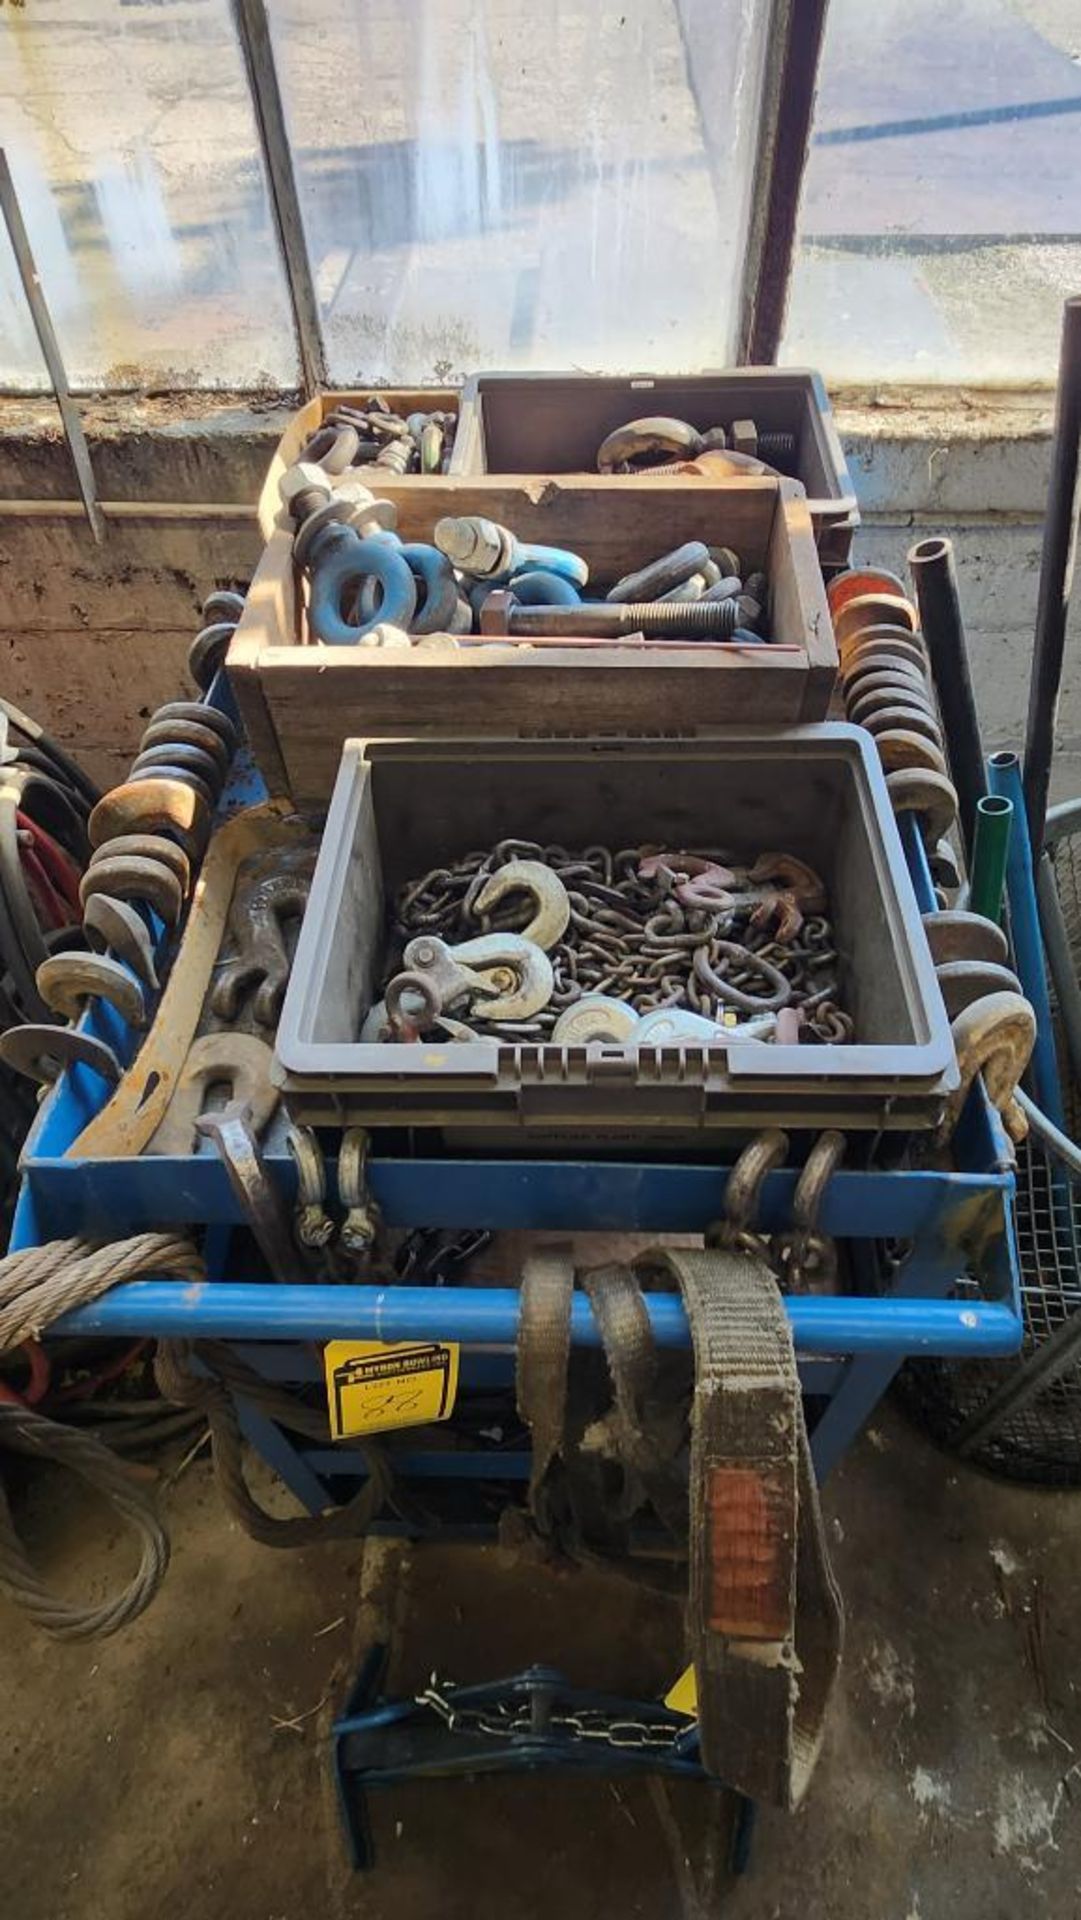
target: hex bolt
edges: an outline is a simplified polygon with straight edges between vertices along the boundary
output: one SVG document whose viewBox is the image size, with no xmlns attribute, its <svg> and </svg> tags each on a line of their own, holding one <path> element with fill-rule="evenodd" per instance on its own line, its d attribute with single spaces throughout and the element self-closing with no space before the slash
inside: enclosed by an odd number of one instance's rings
<svg viewBox="0 0 1081 1920">
<path fill-rule="evenodd" d="M 702 572 L 696 572 L 680 585 L 670 589 L 657 597 L 657 602 L 667 602 L 688 603 L 700 601 L 703 597 L 706 589 L 706 578 Z"/>
<path fill-rule="evenodd" d="M 739 622 L 737 604 L 731 599 L 715 602 L 584 603 L 579 607 L 525 607 L 517 605 L 512 594 L 495 591 L 487 595 L 480 612 L 480 630 L 484 636 L 618 638 L 636 632 L 648 637 L 703 639 L 730 639 Z"/>
<path fill-rule="evenodd" d="M 682 585 L 710 561 L 709 549 L 700 541 L 690 541 L 655 560 L 649 565 L 618 580 L 606 596 L 608 604 L 652 602 L 672 589 Z"/>
<path fill-rule="evenodd" d="M 433 534 L 434 544 L 458 570 L 478 578 L 496 580 L 530 568 L 555 572 L 579 588 L 585 585 L 589 576 L 588 565 L 579 556 L 561 548 L 519 541 L 511 530 L 480 515 L 446 516 L 437 521 Z"/>
<path fill-rule="evenodd" d="M 709 587 L 703 597 L 708 601 L 718 601 L 739 596 L 743 590 L 743 585 L 738 575 L 732 574 L 720 578 L 714 585 Z"/>
<path fill-rule="evenodd" d="M 279 480 L 279 494 L 284 506 L 295 517 L 300 517 L 302 512 L 301 503 L 315 495 L 315 505 L 331 497 L 331 484 L 327 473 L 318 463 L 307 461 L 298 461 L 284 471 Z"/>
<path fill-rule="evenodd" d="M 758 457 L 758 436 L 756 424 L 753 419 L 742 419 L 731 422 L 731 446 L 733 451 L 753 457 Z"/>
<path fill-rule="evenodd" d="M 335 498 L 349 505 L 348 523 L 363 537 L 382 531 L 392 532 L 397 526 L 398 509 L 394 502 L 377 496 L 359 480 L 349 480 L 338 487 Z"/>
</svg>

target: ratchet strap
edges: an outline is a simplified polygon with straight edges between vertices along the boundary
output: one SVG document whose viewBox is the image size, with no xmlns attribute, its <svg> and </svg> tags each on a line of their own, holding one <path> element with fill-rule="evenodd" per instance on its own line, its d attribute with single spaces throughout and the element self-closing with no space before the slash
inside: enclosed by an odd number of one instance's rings
<svg viewBox="0 0 1081 1920">
<path fill-rule="evenodd" d="M 702 1759 L 706 1768 L 749 1797 L 792 1808 L 803 1796 L 817 1757 L 841 1656 L 843 1619 L 840 1597 L 830 1569 L 788 1321 L 774 1276 L 763 1257 L 743 1248 L 651 1251 L 649 1266 L 666 1269 L 680 1286 L 691 1328 L 695 1363 L 687 1486 L 685 1408 L 659 1395 L 657 1355 L 637 1276 L 627 1268 L 611 1267 L 583 1276 L 602 1338 L 612 1389 L 612 1409 L 603 1422 L 624 1473 L 618 1513 L 607 1513 L 597 1540 L 597 1447 L 585 1447 L 568 1414 L 567 1373 L 574 1274 L 568 1257 L 553 1252 L 528 1262 L 523 1277 L 517 1360 L 519 1410 L 534 1432 L 531 1503 L 538 1530 L 552 1536 L 562 1513 L 587 1550 L 609 1548 L 614 1526 L 645 1505 L 689 1544 L 689 1636 L 695 1669 Z"/>
</svg>

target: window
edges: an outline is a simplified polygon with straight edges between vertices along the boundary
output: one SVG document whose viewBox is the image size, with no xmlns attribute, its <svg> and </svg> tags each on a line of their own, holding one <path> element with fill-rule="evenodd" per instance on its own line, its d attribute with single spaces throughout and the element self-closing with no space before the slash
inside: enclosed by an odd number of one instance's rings
<svg viewBox="0 0 1081 1920">
<path fill-rule="evenodd" d="M 167 0 L 153 6 L 114 0 L 36 0 L 32 5 L 0 12 L 0 124 L 31 246 L 72 386 L 92 388 L 293 385 L 297 376 L 291 318 L 264 182 L 243 67 L 226 0 Z M 48 385 L 7 237 L 0 221 L 0 383 L 37 390 Z"/>
<path fill-rule="evenodd" d="M 1081 4 L 1072 0 L 876 0 L 831 0 L 782 361 L 817 366 L 833 383 L 871 381 L 1036 384 L 1054 380 L 1063 300 L 1081 286 Z"/>
<path fill-rule="evenodd" d="M 271 0 L 273 40 L 333 381 L 341 383 L 451 381 L 479 368 L 576 366 L 589 370 L 683 370 L 722 364 L 732 355 L 756 135 L 765 9 L 736 0 L 557 0 L 542 8 L 525 0 L 331 0 Z"/>
</svg>

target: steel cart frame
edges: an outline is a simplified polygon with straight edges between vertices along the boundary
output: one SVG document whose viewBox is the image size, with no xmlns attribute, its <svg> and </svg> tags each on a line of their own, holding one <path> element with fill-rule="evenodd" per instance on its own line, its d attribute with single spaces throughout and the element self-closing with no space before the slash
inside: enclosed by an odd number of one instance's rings
<svg viewBox="0 0 1081 1920">
<path fill-rule="evenodd" d="M 50 1333 L 108 1338 L 168 1336 L 226 1341 L 267 1379 L 308 1390 L 323 1378 L 317 1343 L 339 1338 L 460 1342 L 459 1399 L 452 1425 L 391 1437 L 394 1470 L 438 1518 L 424 1537 L 491 1537 L 506 1498 L 522 1491 L 531 1469 L 527 1432 L 512 1427 L 509 1443 L 496 1445 L 469 1409 L 494 1392 L 512 1407 L 519 1295 L 511 1274 L 503 1286 L 310 1283 L 281 1284 L 245 1274 L 237 1201 L 211 1142 L 189 1156 L 94 1160 L 64 1157 L 104 1098 L 101 1081 L 77 1065 L 47 1094 L 25 1149 L 12 1249 L 75 1233 L 104 1241 L 167 1223 L 205 1229 L 206 1283 L 147 1280 L 123 1285 L 58 1320 Z M 859 1293 L 786 1297 L 819 1479 L 824 1478 L 865 1422 L 907 1355 L 989 1359 L 1015 1352 L 1022 1340 L 1012 1146 L 977 1081 L 951 1146 L 952 1170 L 839 1170 L 826 1187 L 818 1225 L 847 1246 L 847 1270 Z M 368 1165 L 368 1188 L 389 1228 L 700 1233 L 723 1214 L 729 1168 L 714 1157 L 572 1160 L 389 1152 L 376 1132 Z M 604 1701 L 603 1707 L 645 1723 L 651 1750 L 633 1755 L 570 1740 L 545 1718 L 557 1698 L 575 1715 L 598 1703 L 544 1668 L 461 1694 L 460 1699 L 529 1699 L 531 1735 L 469 1747 L 474 1767 L 598 1771 L 646 1767 L 703 1778 L 694 1725 L 673 1732 L 674 1716 L 652 1702 Z M 373 1862 L 365 1789 L 465 1764 L 417 1723 L 423 1702 L 382 1700 L 371 1661 L 356 1681 L 333 1735 L 333 1766 L 353 1864 Z M 242 1397 L 237 1406 L 246 1438 L 312 1514 L 351 1494 L 365 1475 L 364 1457 L 354 1445 L 306 1445 Z M 799 1166 L 770 1173 L 761 1190 L 758 1224 L 767 1232 L 788 1227 Z M 644 1296 L 658 1345 L 689 1348 L 689 1325 L 679 1296 L 657 1292 Z M 919 908 L 935 905 L 930 876 L 915 822 L 905 815 L 899 825 Z M 288 1202 L 296 1195 L 296 1167 L 278 1131 L 264 1145 L 264 1161 Z M 130 1060 L 135 1038 L 100 1001 L 85 1014 L 85 1023 Z M 230 783 L 226 812 L 264 798 L 263 783 L 247 762 Z M 581 1293 L 573 1301 L 572 1340 L 577 1347 L 600 1344 L 589 1299 Z M 740 1796 L 731 1864 L 745 1866 L 755 1809 Z M 414 1524 L 392 1517 L 376 1530 L 410 1533 Z"/>
<path fill-rule="evenodd" d="M 280 1285 L 239 1272 L 231 1240 L 242 1219 L 210 1141 L 190 1156 L 99 1160 L 64 1157 L 104 1097 L 97 1076 L 77 1065 L 49 1093 L 30 1133 L 11 1245 L 15 1250 L 70 1233 L 106 1240 L 167 1223 L 206 1229 L 207 1282 L 200 1287 L 154 1280 L 125 1284 L 56 1322 L 56 1334 L 209 1338 L 233 1342 L 267 1378 L 306 1386 L 321 1376 L 311 1343 L 346 1337 L 460 1341 L 462 1395 L 511 1385 L 518 1305 L 513 1275 L 505 1286 L 307 1283 Z M 908 1354 L 973 1359 L 1012 1354 L 1023 1338 L 1013 1217 L 1013 1152 L 1002 1126 L 977 1085 L 953 1141 L 954 1171 L 838 1171 L 826 1189 L 820 1228 L 846 1243 L 859 1293 L 786 1299 L 805 1394 L 815 1398 L 811 1445 L 820 1479 L 836 1464 Z M 374 1135 L 369 1187 L 387 1226 L 657 1233 L 700 1232 L 723 1214 L 727 1168 L 714 1157 L 574 1160 L 510 1157 L 393 1156 Z M 247 1436 L 310 1512 L 321 1511 L 364 1472 L 362 1456 L 345 1442 L 332 1448 L 302 1446 L 251 1406 L 242 1409 Z M 424 1480 L 524 1482 L 530 1471 L 525 1444 L 508 1449 L 407 1447 L 394 1456 L 399 1474 Z M 760 1223 L 767 1232 L 789 1226 L 798 1168 L 771 1173 L 762 1191 Z M 659 1345 L 688 1346 L 689 1332 L 680 1300 L 658 1292 L 646 1300 Z M 910 815 L 899 822 L 918 905 L 924 911 L 935 904 L 923 846 Z M 225 798 L 228 813 L 266 797 L 262 779 L 243 756 Z M 84 1018 L 129 1058 L 134 1038 L 100 1001 Z M 284 1147 L 269 1144 L 264 1159 L 287 1200 L 295 1193 L 296 1168 Z M 572 1341 L 595 1346 L 599 1336 L 585 1295 L 574 1299 Z"/>
</svg>

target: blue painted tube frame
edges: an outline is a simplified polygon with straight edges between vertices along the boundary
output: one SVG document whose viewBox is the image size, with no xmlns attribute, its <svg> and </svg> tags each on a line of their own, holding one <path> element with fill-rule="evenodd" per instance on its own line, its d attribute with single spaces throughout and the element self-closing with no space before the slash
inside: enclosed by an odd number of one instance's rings
<svg viewBox="0 0 1081 1920">
<path fill-rule="evenodd" d="M 520 1296 L 517 1287 L 449 1288 L 366 1285 L 264 1285 L 233 1281 L 208 1281 L 199 1285 L 168 1281 L 140 1281 L 118 1286 L 96 1301 L 76 1309 L 55 1323 L 56 1335 L 148 1335 L 235 1340 L 325 1340 L 342 1337 L 395 1341 L 444 1339 L 472 1346 L 513 1348 L 516 1339 Z M 956 1357 L 999 1356 L 1015 1350 L 1021 1330 L 1011 1303 L 891 1297 L 790 1296 L 784 1301 L 797 1351 L 810 1354 L 922 1352 Z M 676 1295 L 656 1292 L 645 1295 L 657 1345 L 677 1348 L 690 1344 L 683 1302 Z M 574 1295 L 571 1336 L 576 1345 L 598 1346 L 599 1335 L 587 1295 Z"/>
</svg>

